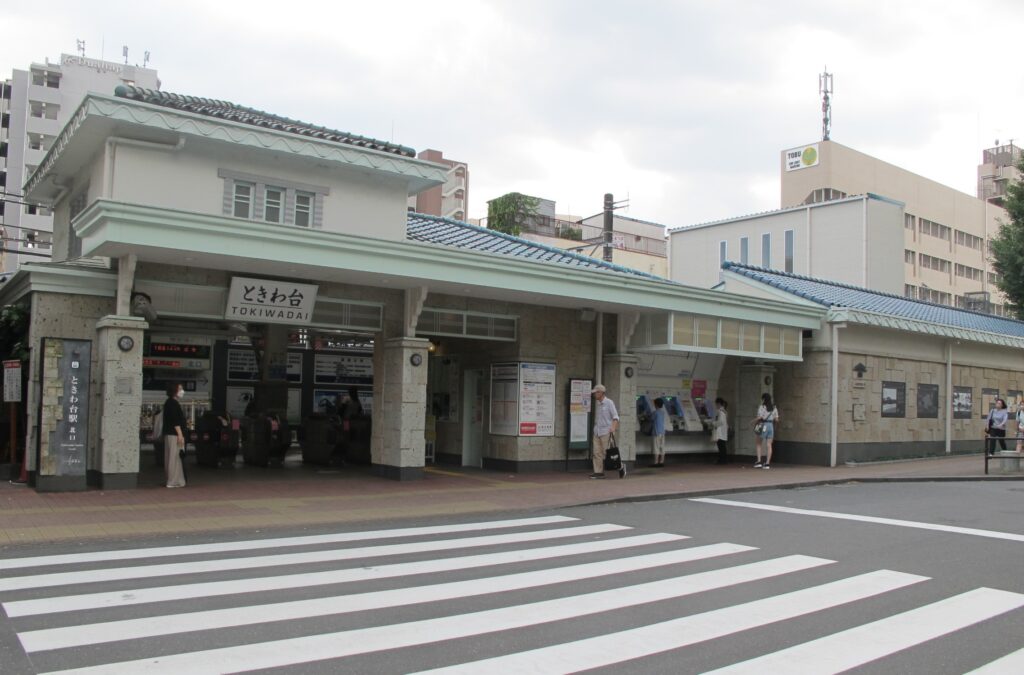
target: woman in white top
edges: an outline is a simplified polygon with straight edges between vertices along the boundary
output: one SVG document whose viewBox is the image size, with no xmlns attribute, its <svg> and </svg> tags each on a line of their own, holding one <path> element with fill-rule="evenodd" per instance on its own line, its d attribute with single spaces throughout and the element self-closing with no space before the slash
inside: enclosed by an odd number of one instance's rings
<svg viewBox="0 0 1024 675">
<path fill-rule="evenodd" d="M 716 413 L 713 429 L 713 438 L 716 442 L 718 453 L 717 464 L 726 464 L 728 460 L 727 455 L 728 426 L 727 411 L 727 404 L 725 400 L 720 397 L 715 399 Z"/>
<path fill-rule="evenodd" d="M 1016 444 L 1016 452 L 1021 453 L 1024 448 L 1024 399 L 1022 399 L 1017 403 L 1016 420 L 1016 435 L 1017 439 Z"/>
<path fill-rule="evenodd" d="M 771 395 L 767 393 L 762 393 L 762 403 L 759 407 L 757 416 L 753 421 L 755 425 L 761 423 L 761 430 L 756 437 L 756 461 L 754 468 L 770 469 L 773 446 L 774 430 L 779 418 L 778 409 L 774 406 Z M 765 449 L 765 458 L 762 464 L 762 445 Z"/>
</svg>

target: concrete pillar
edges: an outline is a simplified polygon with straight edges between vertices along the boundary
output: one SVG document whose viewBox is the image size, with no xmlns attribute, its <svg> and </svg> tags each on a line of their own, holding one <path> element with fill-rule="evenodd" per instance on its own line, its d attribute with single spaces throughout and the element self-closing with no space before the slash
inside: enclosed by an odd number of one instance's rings
<svg viewBox="0 0 1024 675">
<path fill-rule="evenodd" d="M 739 389 L 736 396 L 735 408 L 729 409 L 733 416 L 735 432 L 734 454 L 753 456 L 756 452 L 756 444 L 751 422 L 756 416 L 763 392 L 768 393 L 775 399 L 774 390 L 775 370 L 774 366 L 759 364 L 744 364 L 739 366 Z"/>
<path fill-rule="evenodd" d="M 428 340 L 420 338 L 392 338 L 377 342 L 375 346 L 375 408 L 373 412 L 373 427 L 372 462 L 379 475 L 398 480 L 422 479 L 424 463 L 424 434 L 427 403 Z"/>
<path fill-rule="evenodd" d="M 148 325 L 143 319 L 129 316 L 105 316 L 97 324 L 97 371 L 94 380 L 99 389 L 98 408 L 93 419 L 98 421 L 99 429 L 96 455 L 88 470 L 89 484 L 105 489 L 136 488 L 139 470 L 140 426 L 140 414 L 142 395 L 142 349 L 144 332 Z"/>
<path fill-rule="evenodd" d="M 285 325 L 269 324 L 264 327 L 264 343 L 261 366 L 262 380 L 255 385 L 255 394 L 258 408 L 261 412 L 277 414 L 283 419 L 287 417 L 288 384 L 287 379 L 287 352 L 290 327 Z"/>
<path fill-rule="evenodd" d="M 607 354 L 603 360 L 603 383 L 606 388 L 606 395 L 615 402 L 620 418 L 617 438 L 622 460 L 632 466 L 636 458 L 636 434 L 637 430 L 636 401 L 637 390 L 636 383 L 638 358 L 631 354 Z"/>
</svg>

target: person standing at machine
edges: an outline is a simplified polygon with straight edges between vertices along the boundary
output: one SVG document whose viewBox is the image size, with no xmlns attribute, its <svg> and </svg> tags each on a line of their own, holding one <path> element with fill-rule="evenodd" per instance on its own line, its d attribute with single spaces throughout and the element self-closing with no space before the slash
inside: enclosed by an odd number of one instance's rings
<svg viewBox="0 0 1024 675">
<path fill-rule="evenodd" d="M 166 476 L 166 488 L 172 488 L 185 487 L 186 483 L 182 462 L 185 446 L 185 439 L 186 419 L 179 401 L 184 394 L 184 388 L 179 382 L 169 383 L 166 389 L 168 398 L 163 407 L 162 422 L 162 433 L 164 440 L 164 464 Z"/>
<path fill-rule="evenodd" d="M 727 451 L 728 429 L 727 404 L 725 400 L 718 396 L 715 400 L 716 413 L 713 424 L 713 431 L 712 436 L 716 443 L 718 453 L 717 464 L 728 464 Z"/>
<path fill-rule="evenodd" d="M 665 459 L 665 438 L 667 422 L 667 412 L 664 406 L 664 400 L 660 397 L 654 399 L 654 404 L 655 408 L 652 420 L 652 448 L 654 457 L 652 466 L 657 467 L 663 467 Z"/>
</svg>

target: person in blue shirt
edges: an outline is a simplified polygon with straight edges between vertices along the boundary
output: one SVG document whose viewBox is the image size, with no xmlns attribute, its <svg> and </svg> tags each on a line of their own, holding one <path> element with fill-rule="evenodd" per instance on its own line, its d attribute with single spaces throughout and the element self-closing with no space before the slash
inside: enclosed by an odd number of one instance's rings
<svg viewBox="0 0 1024 675">
<path fill-rule="evenodd" d="M 660 397 L 654 399 L 655 408 L 652 420 L 652 443 L 654 459 L 652 466 L 657 467 L 663 467 L 665 458 L 665 440 L 667 413 L 664 407 L 664 400 Z"/>
</svg>

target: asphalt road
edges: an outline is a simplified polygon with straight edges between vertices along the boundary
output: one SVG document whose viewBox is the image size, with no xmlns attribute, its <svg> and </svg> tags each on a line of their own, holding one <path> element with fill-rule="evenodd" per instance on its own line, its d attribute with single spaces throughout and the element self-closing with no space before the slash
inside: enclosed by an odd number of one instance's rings
<svg viewBox="0 0 1024 675">
<path fill-rule="evenodd" d="M 1015 483 L 893 483 L 754 492 L 721 497 L 613 504 L 485 518 L 396 522 L 341 531 L 261 532 L 140 542 L 49 546 L 0 560 L 0 673 L 9 674 L 58 672 L 157 673 L 243 672 L 332 673 L 482 672 L 733 673 L 905 673 L 1024 672 L 1024 657 L 1007 657 L 1024 648 L 1024 488 Z"/>
</svg>

